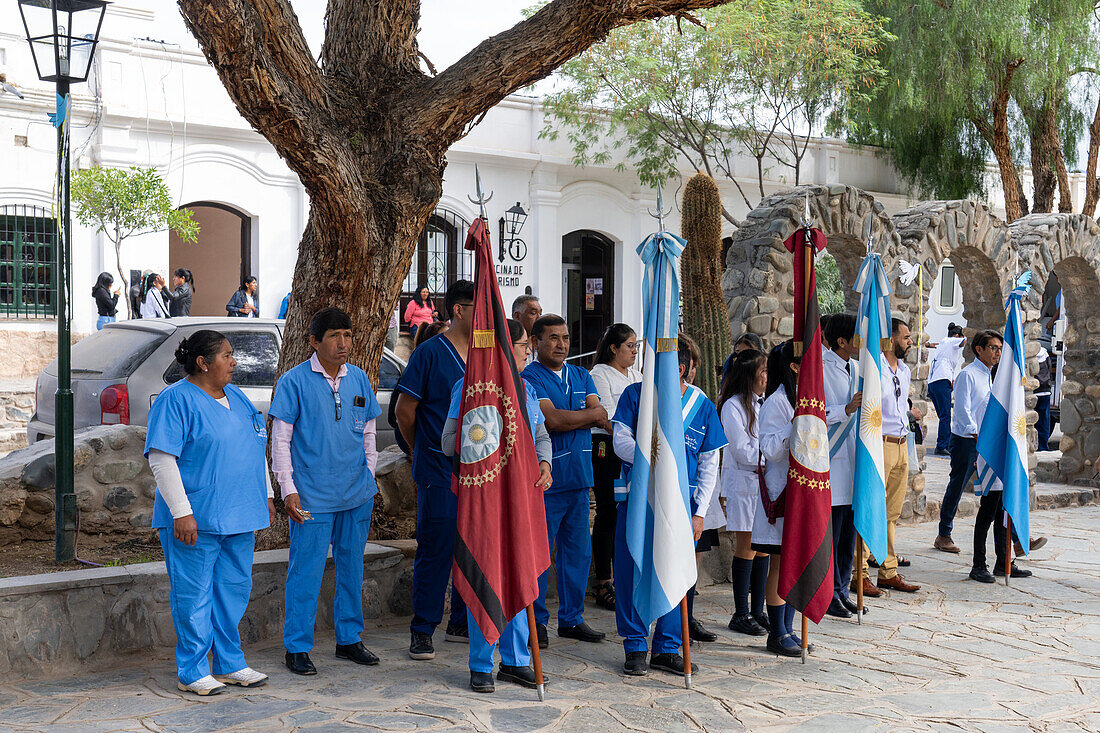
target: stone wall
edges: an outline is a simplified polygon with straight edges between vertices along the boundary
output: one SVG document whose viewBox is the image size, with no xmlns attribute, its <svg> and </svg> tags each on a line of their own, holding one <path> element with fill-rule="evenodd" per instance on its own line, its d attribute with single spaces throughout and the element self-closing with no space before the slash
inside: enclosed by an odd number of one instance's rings
<svg viewBox="0 0 1100 733">
<path fill-rule="evenodd" d="M 27 443 L 26 425 L 33 414 L 35 407 L 34 382 L 27 380 L 0 381 L 0 455 L 25 447 Z"/>
<path fill-rule="evenodd" d="M 36 379 L 40 373 L 57 355 L 57 335 L 55 322 L 50 321 L 53 328 L 46 330 L 15 328 L 0 328 L 0 353 L 4 354 L 4 358 L 0 361 L 0 379 Z M 71 342 L 75 344 L 89 334 L 71 333 Z"/>
<path fill-rule="evenodd" d="M 72 674 L 75 668 L 94 670 L 118 665 L 138 654 L 170 654 L 176 641 L 169 605 L 169 584 L 164 562 L 0 579 L 0 676 L 9 679 L 55 674 L 60 667 Z M 288 549 L 256 552 L 253 567 L 253 584 L 249 606 L 240 625 L 243 644 L 248 645 L 282 636 Z M 411 560 L 400 549 L 368 544 L 364 560 L 363 610 L 366 619 L 411 615 Z M 330 558 L 323 579 L 317 618 L 318 630 L 332 630 L 333 566 Z"/>
</svg>

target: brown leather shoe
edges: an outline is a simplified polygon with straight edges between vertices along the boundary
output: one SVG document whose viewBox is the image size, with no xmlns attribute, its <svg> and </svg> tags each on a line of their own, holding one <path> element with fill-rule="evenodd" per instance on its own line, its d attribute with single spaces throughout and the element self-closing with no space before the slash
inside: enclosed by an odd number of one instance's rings
<svg viewBox="0 0 1100 733">
<path fill-rule="evenodd" d="M 934 542 L 934 548 L 938 550 L 950 553 L 960 553 L 960 548 L 956 546 L 950 537 L 937 536 Z"/>
<path fill-rule="evenodd" d="M 919 590 L 921 586 L 905 582 L 900 574 L 888 579 L 878 578 L 878 589 L 887 588 L 904 592 L 915 592 Z"/>
<path fill-rule="evenodd" d="M 862 578 L 863 588 L 863 593 L 864 597 L 871 597 L 876 598 L 881 596 L 882 592 L 871 582 L 869 578 Z M 853 579 L 850 586 L 850 592 L 853 594 L 857 594 L 859 581 L 858 579 Z"/>
<path fill-rule="evenodd" d="M 1030 540 L 1029 547 L 1029 551 L 1034 551 L 1039 549 L 1046 545 L 1048 541 L 1046 537 L 1039 537 Z M 1024 554 L 1021 544 L 1017 541 L 1014 541 L 1014 548 L 1016 556 L 1018 557 Z"/>
</svg>

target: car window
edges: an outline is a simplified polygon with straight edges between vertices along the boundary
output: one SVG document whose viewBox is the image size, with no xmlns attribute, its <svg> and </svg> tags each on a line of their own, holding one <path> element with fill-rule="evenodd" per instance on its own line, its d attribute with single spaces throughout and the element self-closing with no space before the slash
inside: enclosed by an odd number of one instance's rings
<svg viewBox="0 0 1100 733">
<path fill-rule="evenodd" d="M 395 388 L 402 374 L 400 366 L 395 361 L 384 355 L 381 361 L 379 370 L 378 379 L 379 390 L 391 390 Z"/>
<path fill-rule="evenodd" d="M 270 387 L 274 384 L 279 355 L 279 346 L 275 334 L 269 331 L 229 330 L 225 334 L 233 349 L 237 365 L 232 381 L 237 387 Z M 165 382 L 171 384 L 183 379 L 185 375 L 182 365 L 174 362 L 165 373 Z"/>
<path fill-rule="evenodd" d="M 100 375 L 106 379 L 127 379 L 147 357 L 167 338 L 167 334 L 129 328 L 105 328 L 83 339 L 74 345 L 71 352 L 71 368 L 73 372 Z"/>
</svg>

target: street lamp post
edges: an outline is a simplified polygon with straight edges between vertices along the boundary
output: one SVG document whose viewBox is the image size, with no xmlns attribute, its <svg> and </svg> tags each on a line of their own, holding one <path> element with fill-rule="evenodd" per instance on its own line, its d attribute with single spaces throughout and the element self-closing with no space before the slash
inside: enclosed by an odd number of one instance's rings
<svg viewBox="0 0 1100 733">
<path fill-rule="evenodd" d="M 499 218 L 499 261 L 504 262 L 506 258 L 506 253 L 511 255 L 517 261 L 523 259 L 526 253 L 524 248 L 523 256 L 516 256 L 515 252 L 511 252 L 511 245 L 522 241 L 517 238 L 527 218 L 527 214 L 518 201 L 516 204 L 505 212 L 505 217 Z M 506 221 L 508 237 L 506 236 Z"/>
<path fill-rule="evenodd" d="M 18 0 L 19 9 L 38 75 L 41 80 L 55 82 L 57 98 L 57 130 L 58 230 L 55 271 L 58 336 L 58 381 L 55 399 L 55 558 L 58 563 L 75 559 L 77 511 L 74 487 L 74 414 L 70 359 L 71 343 L 71 240 L 69 140 L 68 118 L 70 105 L 69 93 L 71 84 L 87 81 L 107 4 L 106 0 Z"/>
</svg>

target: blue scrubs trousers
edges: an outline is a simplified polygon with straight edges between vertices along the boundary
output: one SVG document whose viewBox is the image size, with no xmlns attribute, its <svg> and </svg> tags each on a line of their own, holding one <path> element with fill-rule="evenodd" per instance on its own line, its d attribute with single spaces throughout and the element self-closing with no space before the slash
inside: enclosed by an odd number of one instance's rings
<svg viewBox="0 0 1100 733">
<path fill-rule="evenodd" d="M 159 529 L 158 533 L 164 553 L 170 584 L 170 606 L 177 638 L 176 659 L 178 681 L 186 685 L 212 674 L 207 655 L 213 650 L 213 674 L 224 675 L 239 671 L 247 666 L 241 647 L 239 625 L 249 601 L 252 584 L 252 565 L 254 549 L 254 532 L 225 535 L 199 532 L 195 546 L 188 546 L 175 539 L 172 529 Z"/>
<path fill-rule="evenodd" d="M 951 415 L 953 386 L 951 380 L 941 379 L 928 384 L 928 393 L 939 418 L 937 437 L 936 451 L 944 452 L 949 450 L 951 435 Z"/>
<path fill-rule="evenodd" d="M 308 653 L 313 647 L 318 600 L 330 544 L 332 548 L 335 576 L 334 605 L 334 625 L 337 645 L 350 645 L 359 642 L 364 626 L 362 606 L 363 559 L 374 503 L 373 497 L 361 506 L 339 512 L 313 513 L 313 519 L 300 524 L 290 520 L 290 548 L 286 588 L 284 627 L 284 648 L 291 653 Z"/>
<path fill-rule="evenodd" d="M 627 501 L 619 501 L 617 509 L 614 561 L 614 581 L 616 592 L 616 617 L 617 631 L 623 639 L 624 652 L 646 652 L 649 630 L 633 607 L 633 586 L 634 564 L 626 544 Z M 678 604 L 656 621 L 652 643 L 652 654 L 677 653 L 682 645 L 682 626 L 680 608 Z"/>
<path fill-rule="evenodd" d="M 838 505 L 831 508 L 833 529 L 832 537 L 833 541 L 834 563 L 834 598 L 845 600 L 849 598 L 851 576 L 852 576 L 857 533 L 855 529 L 853 509 L 851 505 Z"/>
<path fill-rule="evenodd" d="M 556 577 L 559 602 L 558 615 L 558 627 L 569 627 L 582 624 L 584 599 L 591 563 L 591 543 L 589 531 L 589 488 L 543 494 L 550 550 L 553 555 L 556 546 Z M 546 596 L 549 570 L 539 577 L 539 596 L 534 605 L 536 621 L 545 625 L 549 619 L 549 613 L 546 607 Z"/>
<path fill-rule="evenodd" d="M 531 666 L 531 657 L 529 647 L 529 632 L 526 609 L 523 609 L 508 623 L 497 644 L 489 645 L 469 610 L 467 610 L 467 621 L 469 632 L 469 669 L 475 672 L 492 673 L 494 668 L 493 654 L 499 644 L 502 664 L 521 667 Z"/>
<path fill-rule="evenodd" d="M 410 626 L 411 631 L 432 635 L 442 619 L 447 588 L 452 568 L 457 529 L 457 499 L 448 487 L 422 487 L 417 485 L 418 510 L 416 528 L 417 545 L 413 571 L 413 616 Z M 449 625 L 462 629 L 466 623 L 466 606 L 457 590 L 452 587 Z"/>
</svg>

